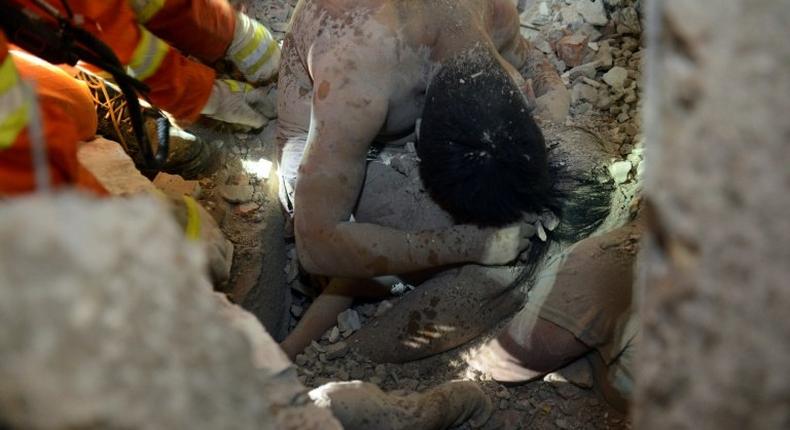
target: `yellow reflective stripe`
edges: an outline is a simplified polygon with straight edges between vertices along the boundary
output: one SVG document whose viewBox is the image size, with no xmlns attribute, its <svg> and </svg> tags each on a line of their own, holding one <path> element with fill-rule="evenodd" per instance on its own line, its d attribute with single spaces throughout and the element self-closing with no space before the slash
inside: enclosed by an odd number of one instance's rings
<svg viewBox="0 0 790 430">
<path fill-rule="evenodd" d="M 223 80 L 229 87 L 232 93 L 233 92 L 238 92 L 241 90 L 239 82 L 234 80 L 226 79 L 224 80 Z"/>
<path fill-rule="evenodd" d="M 199 207 L 196 201 L 191 196 L 184 195 L 183 197 L 187 210 L 187 221 L 185 229 L 185 234 L 188 240 L 199 240 L 201 232 L 201 223 Z"/>
<path fill-rule="evenodd" d="M 143 81 L 155 74 L 161 65 L 170 48 L 165 42 L 155 36 L 144 28 L 140 26 L 141 37 L 135 50 L 129 65 L 128 65 L 130 73 L 136 78 Z"/>
<path fill-rule="evenodd" d="M 249 92 L 255 88 L 250 84 L 230 79 L 222 79 L 228 86 L 231 92 Z"/>
<path fill-rule="evenodd" d="M 15 87 L 19 81 L 18 76 L 10 54 L 6 56 L 3 62 L 0 66 L 0 96 L 11 88 L 11 87 Z"/>
<path fill-rule="evenodd" d="M 20 80 L 13 62 L 11 55 L 7 55 L 0 66 L 0 150 L 9 148 L 14 142 L 21 131 L 27 126 L 29 119 L 29 111 L 31 104 L 22 87 L 23 83 Z"/>
<path fill-rule="evenodd" d="M 25 102 L 13 112 L 0 120 L 0 151 L 9 148 L 14 142 L 21 131 L 27 126 L 29 119 L 29 113 L 30 103 Z"/>
<path fill-rule="evenodd" d="M 253 76 L 273 55 L 278 47 L 276 43 L 272 43 L 262 57 L 254 64 L 249 68 L 248 73 Z"/>
<path fill-rule="evenodd" d="M 260 46 L 260 44 L 264 43 L 264 39 L 272 40 L 267 30 L 262 24 L 257 24 L 253 36 L 241 50 L 234 54 L 234 58 L 238 63 L 242 62 Z"/>
<path fill-rule="evenodd" d="M 129 4 L 135 13 L 137 18 L 137 21 L 141 23 L 145 23 L 151 20 L 164 6 L 166 0 L 129 0 Z"/>
</svg>

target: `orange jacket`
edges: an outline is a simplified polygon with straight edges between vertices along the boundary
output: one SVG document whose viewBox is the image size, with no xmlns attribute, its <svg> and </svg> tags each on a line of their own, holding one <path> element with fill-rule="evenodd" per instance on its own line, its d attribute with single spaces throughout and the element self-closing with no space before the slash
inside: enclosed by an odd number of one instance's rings
<svg viewBox="0 0 790 430">
<path fill-rule="evenodd" d="M 149 86 L 151 101 L 181 121 L 190 122 L 198 117 L 210 94 L 215 75 L 211 68 L 185 57 L 158 37 L 164 37 L 176 47 L 206 62 L 215 61 L 224 55 L 233 37 L 237 16 L 226 0 L 67 0 L 73 13 L 80 16 L 84 27 L 113 49 L 121 62 L 128 67 L 130 72 Z M 76 157 L 78 141 L 91 139 L 96 131 L 96 114 L 87 88 L 62 70 L 27 55 L 8 55 L 6 42 L 0 31 L 0 196 L 34 190 L 34 178 L 27 126 L 32 99 L 29 92 L 24 91 L 23 80 L 34 81 L 41 117 L 53 184 L 75 184 L 99 192 L 105 191 L 94 177 L 79 165 Z M 43 17 L 49 16 L 30 0 L 13 0 L 19 5 Z M 50 4 L 64 12 L 61 0 L 50 0 Z"/>
<path fill-rule="evenodd" d="M 35 174 L 31 152 L 31 139 L 27 128 L 30 117 L 30 109 L 38 108 L 43 125 L 43 135 L 46 147 L 51 183 L 56 186 L 64 184 L 74 184 L 101 194 L 107 193 L 96 179 L 77 161 L 77 143 L 94 137 L 96 130 L 97 117 L 91 96 L 85 84 L 75 79 L 63 70 L 29 55 L 22 54 L 13 56 L 8 53 L 5 36 L 0 31 L 0 196 L 29 192 L 35 189 Z M 35 91 L 21 79 L 20 75 L 24 76 L 26 81 L 34 85 Z"/>
<path fill-rule="evenodd" d="M 83 27 L 112 48 L 122 63 L 127 66 L 131 73 L 148 85 L 151 90 L 149 97 L 154 104 L 171 114 L 180 121 L 191 122 L 197 119 L 210 94 L 215 75 L 214 70 L 202 64 L 187 58 L 159 37 L 164 36 L 178 48 L 205 61 L 214 61 L 220 58 L 232 40 L 236 15 L 225 0 L 100 0 L 67 0 L 74 14 L 83 16 Z M 31 0 L 13 0 L 41 16 L 49 16 Z M 50 1 L 49 3 L 64 12 L 61 1 Z M 137 16 L 130 5 L 134 5 L 144 16 Z"/>
</svg>

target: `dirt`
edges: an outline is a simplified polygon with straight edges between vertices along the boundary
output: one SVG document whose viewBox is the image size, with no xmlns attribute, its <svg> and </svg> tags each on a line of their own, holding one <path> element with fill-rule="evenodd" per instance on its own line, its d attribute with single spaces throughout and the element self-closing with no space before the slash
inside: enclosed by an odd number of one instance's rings
<svg viewBox="0 0 790 430">
<path fill-rule="evenodd" d="M 573 7 L 576 2 L 548 0 L 520 2 L 527 9 L 522 15 L 522 34 L 548 55 L 552 64 L 559 69 L 573 99 L 565 125 L 581 127 L 601 137 L 614 160 L 631 161 L 631 169 L 621 173 L 629 183 L 639 184 L 642 138 L 640 131 L 642 42 L 633 21 L 623 22 L 632 15 L 626 9 L 640 6 L 632 1 L 604 2 L 609 20 L 606 25 L 592 27 Z M 215 123 L 202 132 L 223 140 L 227 156 L 225 166 L 212 177 L 201 181 L 201 200 L 212 213 L 236 248 L 231 280 L 222 289 L 234 301 L 242 304 L 261 320 L 275 339 L 281 340 L 288 330 L 293 328 L 315 292 L 299 278 L 292 245 L 283 236 L 285 221 L 279 208 L 275 173 L 265 180 L 244 172 L 240 161 L 262 158 L 274 161 L 274 120 L 261 131 L 216 134 Z M 498 408 L 487 428 L 588 429 L 630 429 L 628 418 L 606 404 L 593 389 L 578 387 L 554 372 L 542 380 L 510 388 L 486 379 L 469 368 L 465 359 L 468 353 L 488 337 L 491 333 L 454 350 L 425 359 L 405 364 L 376 364 L 346 349 L 342 340 L 352 333 L 329 330 L 320 341 L 315 343 L 296 359 L 299 377 L 309 388 L 333 381 L 362 380 L 376 384 L 386 391 L 421 391 L 458 378 L 478 382 Z M 281 41 L 296 0 L 253 1 L 232 1 L 264 23 Z M 582 52 L 563 53 L 582 65 L 571 69 L 556 56 L 556 44 L 560 39 L 577 34 L 586 36 L 587 44 L 581 46 Z M 364 327 L 398 299 L 382 302 L 361 302 L 353 305 Z M 236 199 L 231 204 L 222 195 L 222 186 L 252 185 L 250 200 Z M 603 78 L 614 67 L 623 67 L 626 72 L 625 82 L 616 79 L 611 87 Z M 553 126 L 543 123 L 544 132 L 550 133 Z M 578 367 L 585 371 L 584 362 Z"/>
</svg>

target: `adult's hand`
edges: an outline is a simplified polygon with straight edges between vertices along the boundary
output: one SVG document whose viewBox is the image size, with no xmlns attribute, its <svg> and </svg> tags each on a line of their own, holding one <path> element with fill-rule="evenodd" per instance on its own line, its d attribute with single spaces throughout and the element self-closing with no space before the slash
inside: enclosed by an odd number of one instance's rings
<svg viewBox="0 0 790 430">
<path fill-rule="evenodd" d="M 530 243 L 530 238 L 536 234 L 536 228 L 525 220 L 519 222 L 502 228 L 478 228 L 474 227 L 477 231 L 470 235 L 474 247 L 477 251 L 477 255 L 476 262 L 485 265 L 503 265 L 512 262 L 518 257 L 520 253 L 528 248 Z"/>
</svg>

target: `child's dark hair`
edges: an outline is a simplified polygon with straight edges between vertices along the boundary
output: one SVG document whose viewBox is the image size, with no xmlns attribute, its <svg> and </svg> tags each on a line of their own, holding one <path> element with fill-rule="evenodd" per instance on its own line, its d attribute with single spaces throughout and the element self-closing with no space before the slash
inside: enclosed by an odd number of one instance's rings
<svg viewBox="0 0 790 430">
<path fill-rule="evenodd" d="M 474 50 L 444 64 L 429 85 L 418 135 L 417 152 L 420 159 L 420 175 L 426 189 L 435 201 L 454 217 L 457 223 L 469 223 L 481 226 L 502 226 L 518 221 L 524 212 L 540 212 L 549 205 L 551 187 L 544 136 L 529 112 L 526 99 L 500 63 L 491 53 Z"/>
</svg>

